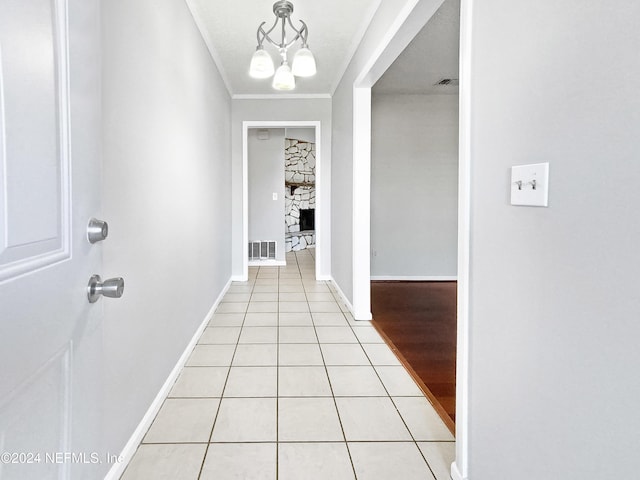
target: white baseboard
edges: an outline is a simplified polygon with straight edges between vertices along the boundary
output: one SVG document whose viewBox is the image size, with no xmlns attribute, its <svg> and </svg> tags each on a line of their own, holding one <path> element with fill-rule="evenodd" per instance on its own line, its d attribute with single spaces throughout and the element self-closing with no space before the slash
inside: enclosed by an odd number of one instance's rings
<svg viewBox="0 0 640 480">
<path fill-rule="evenodd" d="M 261 260 L 257 261 L 249 261 L 248 264 L 249 267 L 256 266 L 286 266 L 286 261 L 272 260 Z"/>
<path fill-rule="evenodd" d="M 457 281 L 457 276 L 392 276 L 384 275 L 382 276 L 372 276 L 370 277 L 372 281 Z"/>
<path fill-rule="evenodd" d="M 354 312 L 354 308 L 350 301 L 349 301 L 344 293 L 335 280 L 332 276 L 329 276 L 328 279 L 336 292 L 340 296 L 341 300 L 347 307 L 352 316 L 355 318 Z"/>
<path fill-rule="evenodd" d="M 371 312 L 367 310 L 366 310 L 360 315 L 355 314 L 357 313 L 353 313 L 354 319 L 354 320 L 359 321 L 369 321 L 373 320 L 373 317 Z M 361 316 L 360 317 L 360 318 L 357 317 Z"/>
<path fill-rule="evenodd" d="M 356 318 L 355 310 L 352 304 L 348 299 L 333 277 L 331 276 L 329 280 L 333 286 L 335 290 L 339 295 L 344 304 L 346 305 L 354 319 L 360 321 L 369 321 L 373 319 L 370 312 L 368 318 Z"/>
<path fill-rule="evenodd" d="M 104 478 L 104 480 L 118 480 L 121 476 L 133 457 L 139 445 L 161 407 L 166 397 L 173 386 L 196 344 L 230 286 L 232 278 L 227 283 L 200 325 L 170 374 L 153 401 L 137 427 L 120 453 L 121 462 L 115 463 Z"/>
<path fill-rule="evenodd" d="M 467 477 L 463 477 L 461 473 L 459 471 L 455 462 L 453 462 L 451 466 L 451 476 L 452 480 L 468 480 Z"/>
</svg>

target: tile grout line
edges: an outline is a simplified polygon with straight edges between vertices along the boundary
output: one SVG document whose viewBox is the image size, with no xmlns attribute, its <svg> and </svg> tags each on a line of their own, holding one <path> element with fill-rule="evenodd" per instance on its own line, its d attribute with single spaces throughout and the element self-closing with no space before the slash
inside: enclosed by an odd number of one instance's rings
<svg viewBox="0 0 640 480">
<path fill-rule="evenodd" d="M 338 408 L 336 399 L 331 380 L 329 375 L 328 370 L 322 349 L 320 345 L 319 339 L 317 335 L 317 331 L 315 323 L 313 319 L 313 315 L 311 314 L 312 319 L 312 323 L 316 337 L 318 341 L 318 347 L 322 360 L 325 373 L 329 386 L 331 392 L 331 396 L 339 423 L 342 434 L 344 440 L 344 444 L 348 454 L 349 460 L 355 480 L 357 480 L 357 475 L 355 467 L 349 446 L 347 441 L 341 416 Z M 308 304 L 308 299 L 306 289 L 305 290 L 305 296 L 307 299 Z"/>
<path fill-rule="evenodd" d="M 197 445 L 205 445 L 204 456 L 200 465 L 200 469 L 197 478 L 201 478 L 205 473 L 204 467 L 210 450 L 212 448 L 212 456 L 217 450 L 213 449 L 212 445 L 223 445 L 238 444 L 249 445 L 253 444 L 260 445 L 272 444 L 272 440 L 258 441 L 234 441 L 230 439 L 227 441 L 213 441 L 213 434 L 217 423 L 220 419 L 221 409 L 223 400 L 234 398 L 242 398 L 265 399 L 274 397 L 261 395 L 252 395 L 232 397 L 226 397 L 226 388 L 228 388 L 231 370 L 234 366 L 234 362 L 240 345 L 267 345 L 264 343 L 249 343 L 245 344 L 239 343 L 245 328 L 249 325 L 246 323 L 258 318 L 256 317 L 247 317 L 253 303 L 258 302 L 257 298 L 254 302 L 254 294 L 256 294 L 256 285 L 258 280 L 261 279 L 266 282 L 275 280 L 276 297 L 277 301 L 275 316 L 275 323 L 277 331 L 276 336 L 276 373 L 275 378 L 276 382 L 275 403 L 276 410 L 275 415 L 275 431 L 276 435 L 275 444 L 275 470 L 276 480 L 278 479 L 280 474 L 279 455 L 280 442 L 284 445 L 291 444 L 298 444 L 302 445 L 309 444 L 323 445 L 334 444 L 337 446 L 344 443 L 349 459 L 354 479 L 357 479 L 357 473 L 355 467 L 355 461 L 346 438 L 345 430 L 337 404 L 337 400 L 343 398 L 386 398 L 390 399 L 396 413 L 400 418 L 406 430 L 409 434 L 410 439 L 392 440 L 354 440 L 353 443 L 372 444 L 376 444 L 381 445 L 385 443 L 394 444 L 406 444 L 407 446 L 401 448 L 409 448 L 408 445 L 413 444 L 418 450 L 420 456 L 426 464 L 433 479 L 438 479 L 427 457 L 431 458 L 431 454 L 423 452 L 418 444 L 418 441 L 408 426 L 408 422 L 401 413 L 396 402 L 390 392 L 389 388 L 393 387 L 393 381 L 388 388 L 383 381 L 377 367 L 385 366 L 383 364 L 375 366 L 372 360 L 372 356 L 375 351 L 370 355 L 364 347 L 369 342 L 364 342 L 356 333 L 359 326 L 349 319 L 349 315 L 341 308 L 336 312 L 326 312 L 333 314 L 341 314 L 335 316 L 336 321 L 340 318 L 344 319 L 349 329 L 343 330 L 344 334 L 348 331 L 356 338 L 354 343 L 336 341 L 332 342 L 320 342 L 318 330 L 322 327 L 333 326 L 331 325 L 322 325 L 323 320 L 319 320 L 320 324 L 316 324 L 316 320 L 314 314 L 311 310 L 309 295 L 319 293 L 315 287 L 314 289 L 314 284 L 326 284 L 326 282 L 314 282 L 311 277 L 303 276 L 303 270 L 305 275 L 309 275 L 310 271 L 306 263 L 307 257 L 314 258 L 310 252 L 304 259 L 298 256 L 297 252 L 292 252 L 299 277 L 293 277 L 294 272 L 288 273 L 284 271 L 281 267 L 276 268 L 276 277 L 260 277 L 261 267 L 249 277 L 248 287 L 249 293 L 249 299 L 244 310 L 243 315 L 235 345 L 231 358 L 227 367 L 227 371 L 223 386 L 219 397 L 194 397 L 190 396 L 184 397 L 166 397 L 163 402 L 163 407 L 169 398 L 174 399 L 214 399 L 219 398 L 219 401 L 207 441 L 199 442 L 152 442 L 147 445 L 174 445 L 178 444 Z M 280 334 L 281 327 L 307 327 L 312 325 L 315 336 L 315 342 L 289 342 L 294 345 L 316 345 L 320 354 L 321 364 L 327 379 L 330 395 L 323 395 L 324 391 L 319 391 L 320 395 L 302 395 L 282 396 L 282 398 L 294 398 L 308 399 L 312 398 L 325 399 L 331 398 L 336 412 L 343 438 L 343 441 L 313 440 L 304 440 L 309 437 L 306 435 L 301 435 L 299 440 L 281 441 L 279 437 L 279 401 L 281 397 L 279 386 L 280 370 L 281 366 L 280 346 L 285 344 L 280 341 L 284 339 Z M 368 363 L 366 366 L 374 369 L 375 376 L 382 385 L 384 394 L 372 395 L 345 395 L 337 397 L 330 377 L 328 371 L 328 367 L 322 347 L 322 345 L 358 345 L 360 350 L 365 354 L 364 357 Z M 304 320 L 306 322 L 310 319 L 310 323 L 301 323 L 300 325 L 290 325 L 290 320 L 296 320 L 295 315 L 299 312 L 291 312 L 290 319 L 288 317 L 286 326 L 282 322 L 281 315 L 286 312 L 281 312 L 280 305 L 281 301 L 285 293 L 280 282 L 285 281 L 285 284 L 290 284 L 295 278 L 299 278 L 302 285 L 302 292 L 307 305 L 309 318 Z M 432 444 L 455 444 L 455 440 L 425 440 L 425 442 Z M 294 365 L 287 365 L 287 367 L 293 367 L 308 368 L 313 366 L 310 360 Z M 334 303 L 340 307 L 340 303 L 336 298 L 336 292 L 330 288 L 328 290 Z M 403 398 L 407 398 L 424 397 L 421 395 L 397 395 L 398 399 Z M 248 365 L 238 365 L 239 370 L 243 367 L 271 367 L 268 365 Z M 333 367 L 356 367 L 359 365 L 347 364 L 341 365 L 330 365 Z M 204 344 L 196 343 L 202 345 L 234 345 L 230 343 L 210 343 Z M 296 332 L 296 337 L 291 340 L 304 340 L 306 336 L 299 336 Z M 337 330 L 333 339 L 344 339 L 344 336 L 339 336 Z M 216 327 L 237 327 L 237 325 L 216 325 Z M 321 297 L 313 297 L 315 301 L 326 301 Z M 199 365 L 192 368 L 211 367 L 208 365 Z M 370 322 L 362 322 L 367 329 L 365 325 L 370 325 Z M 385 341 L 379 344 L 384 345 L 389 348 Z M 325 312 L 314 312 L 317 314 L 323 315 Z M 364 340 L 370 340 L 368 336 L 364 336 Z M 267 268 L 269 274 L 271 274 L 271 268 Z M 259 314 L 262 313 L 273 314 L 266 312 L 255 312 Z M 344 327 L 344 323 L 335 326 Z M 366 330 L 359 330 L 363 335 Z M 237 318 L 233 321 L 237 322 L 241 318 Z M 300 312 L 300 316 L 307 314 Z M 301 393 L 306 393 L 306 390 L 302 390 Z M 138 448 L 145 443 L 141 442 Z M 212 327 L 208 323 L 207 328 Z M 185 371 L 186 365 L 181 373 Z M 231 349 L 227 347 L 227 352 Z M 213 334 L 214 338 L 218 335 Z M 332 339 L 331 335 L 327 338 Z M 284 288 L 285 291 L 290 289 Z M 251 459 L 250 455 L 247 460 Z"/>
<path fill-rule="evenodd" d="M 277 268 L 277 300 L 276 333 L 277 333 L 276 340 L 276 417 L 275 421 L 276 433 L 276 449 L 275 456 L 276 480 L 279 478 L 279 378 L 280 358 L 279 354 L 280 336 L 280 317 L 279 319 L 280 311 L 280 267 Z"/>
<path fill-rule="evenodd" d="M 349 396 L 352 398 L 388 398 L 391 402 L 396 412 L 400 418 L 411 438 L 411 442 L 415 445 L 420 455 L 423 459 L 434 479 L 436 479 L 436 476 L 432 468 L 421 449 L 420 449 L 414 436 L 397 406 L 386 385 L 382 380 L 370 356 L 364 348 L 363 343 L 357 335 L 354 329 L 354 325 L 349 320 L 341 308 L 341 313 L 345 316 L 348 326 L 357 340 L 358 344 L 368 360 L 375 374 L 387 395 L 383 397 L 379 396 L 373 397 L 368 396 L 358 397 Z M 335 301 L 339 304 L 339 302 L 334 291 L 330 289 Z M 400 442 L 407 442 L 405 441 L 397 441 Z M 402 397 L 406 396 L 398 395 Z M 376 443 L 374 440 L 372 443 Z"/>
<path fill-rule="evenodd" d="M 432 468 L 421 449 L 420 449 L 413 433 L 409 428 L 405 419 L 399 410 L 397 405 L 387 387 L 381 378 L 379 373 L 366 350 L 365 350 L 361 341 L 353 329 L 353 325 L 350 324 L 349 326 L 357 340 L 360 347 L 369 361 L 374 372 L 388 396 L 383 398 L 389 398 L 395 410 L 410 436 L 413 443 L 426 464 L 434 479 L 436 479 L 436 476 Z M 397 395 L 400 397 L 405 397 L 401 395 Z"/>
<path fill-rule="evenodd" d="M 152 442 L 146 443 L 143 445 L 205 445 L 208 443 L 214 445 L 243 444 L 273 444 L 273 441 L 265 440 L 255 440 L 253 441 L 219 441 L 205 442 L 207 441 L 198 442 L 194 441 L 190 442 L 186 441 L 178 442 Z M 287 440 L 280 443 L 293 444 L 309 444 L 346 443 L 342 441 L 312 440 Z M 355 440 L 351 443 L 393 443 L 402 444 L 413 443 L 412 441 L 406 440 Z M 435 444 L 439 443 L 444 444 L 453 444 L 456 442 L 452 440 L 431 440 L 427 441 L 418 441 L 421 443 L 428 443 Z M 300 397 L 303 398 L 316 398 L 314 397 Z M 328 397 L 320 397 L 324 399 Z"/>
<path fill-rule="evenodd" d="M 197 478 L 200 479 L 204 469 L 204 467 L 217 421 L 221 408 L 228 380 L 239 343 L 247 313 L 249 302 L 247 302 L 247 307 L 244 312 L 243 319 L 233 353 L 229 363 L 227 374 L 222 388 L 221 395 L 211 429 L 208 440 L 206 444 L 204 455 Z M 253 293 L 253 288 L 255 284 L 253 284 L 251 290 Z"/>
</svg>

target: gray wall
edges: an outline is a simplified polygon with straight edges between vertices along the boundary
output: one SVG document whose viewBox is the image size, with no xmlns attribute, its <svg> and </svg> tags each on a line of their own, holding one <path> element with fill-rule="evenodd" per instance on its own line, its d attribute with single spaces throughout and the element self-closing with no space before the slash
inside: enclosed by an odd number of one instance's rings
<svg viewBox="0 0 640 480">
<path fill-rule="evenodd" d="M 315 143 L 315 129 L 311 128 L 287 128 L 285 132 L 285 137 L 304 141 L 312 143 Z"/>
<path fill-rule="evenodd" d="M 249 217 L 248 228 L 249 241 L 269 241 L 273 240 L 277 241 L 276 260 L 285 261 L 285 237 L 284 174 L 284 145 L 285 129 L 266 129 L 269 133 L 269 138 L 265 140 L 258 139 L 258 129 L 248 129 L 248 198 L 249 204 L 248 213 Z M 277 193 L 277 199 L 273 201 L 273 193 Z"/>
<path fill-rule="evenodd" d="M 640 203 L 640 90 L 637 85 L 640 74 L 640 3 L 633 1 L 538 1 L 488 0 L 474 4 L 471 69 L 471 167 L 470 402 L 469 480 L 638 478 L 637 454 L 640 450 L 640 375 L 640 298 L 637 275 L 640 270 L 638 207 Z M 509 167 L 516 164 L 550 162 L 549 208 L 514 207 L 509 205 Z"/>
<path fill-rule="evenodd" d="M 320 121 L 321 125 L 322 169 L 322 193 L 324 205 L 321 218 L 316 218 L 316 222 L 320 222 L 324 231 L 322 235 L 326 238 L 323 249 L 325 254 L 320 267 L 320 275 L 328 276 L 331 268 L 331 200 L 332 158 L 331 151 L 332 139 L 331 116 L 331 99 L 317 98 L 319 99 L 233 99 L 232 104 L 232 131 L 231 135 L 232 153 L 232 233 L 233 251 L 232 256 L 233 276 L 242 276 L 242 262 L 247 250 L 242 240 L 242 205 L 243 173 L 242 169 L 243 153 L 242 133 L 243 121 Z"/>
<path fill-rule="evenodd" d="M 168 0 L 164 2 L 112 0 L 103 4 L 104 215 L 110 226 L 110 236 L 104 244 L 104 276 L 124 276 L 127 290 L 121 300 L 101 303 L 105 311 L 103 348 L 105 357 L 104 416 L 106 449 L 118 454 L 135 429 L 194 334 L 230 278 L 231 272 L 231 198 L 230 125 L 231 101 L 184 0 Z"/>
<path fill-rule="evenodd" d="M 332 115 L 332 158 L 336 159 L 332 169 L 332 197 L 331 224 L 332 232 L 331 243 L 332 247 L 331 270 L 331 276 L 347 297 L 348 300 L 353 301 L 353 280 L 352 261 L 353 237 L 352 233 L 353 197 L 353 177 L 352 104 L 352 90 L 345 88 L 338 88 L 333 96 Z"/>
<path fill-rule="evenodd" d="M 458 160 L 458 95 L 426 95 L 376 94 L 374 86 L 372 101 L 371 239 L 371 277 L 455 277 L 457 273 L 457 204 Z"/>
<path fill-rule="evenodd" d="M 353 204 L 353 174 L 352 103 L 352 89 L 338 87 L 332 99 L 332 158 L 336 159 L 332 169 L 332 194 L 331 226 L 332 232 L 331 243 L 332 247 L 331 270 L 331 275 L 349 301 L 353 302 L 353 273 L 352 264 L 353 236 L 352 232 Z"/>
</svg>

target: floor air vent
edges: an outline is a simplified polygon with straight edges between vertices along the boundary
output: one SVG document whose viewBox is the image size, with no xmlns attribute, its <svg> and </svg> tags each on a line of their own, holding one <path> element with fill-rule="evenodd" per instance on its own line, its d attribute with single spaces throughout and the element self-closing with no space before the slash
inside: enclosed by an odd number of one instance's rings
<svg viewBox="0 0 640 480">
<path fill-rule="evenodd" d="M 249 260 L 267 260 L 271 259 L 275 260 L 276 256 L 276 241 L 253 241 L 248 243 L 248 256 Z"/>
</svg>

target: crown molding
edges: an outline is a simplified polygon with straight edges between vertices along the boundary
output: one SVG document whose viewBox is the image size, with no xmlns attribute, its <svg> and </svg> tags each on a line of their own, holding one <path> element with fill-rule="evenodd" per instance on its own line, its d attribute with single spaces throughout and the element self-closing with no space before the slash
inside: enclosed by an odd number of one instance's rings
<svg viewBox="0 0 640 480">
<path fill-rule="evenodd" d="M 329 94 L 277 94 L 235 94 L 231 96 L 232 100 L 272 100 L 295 99 L 330 99 L 333 97 Z"/>
</svg>

